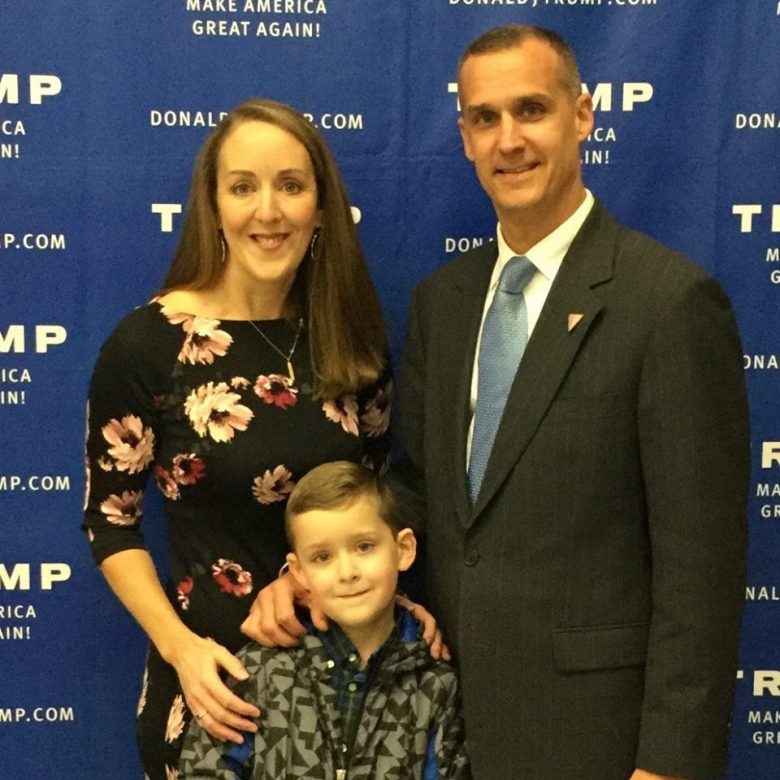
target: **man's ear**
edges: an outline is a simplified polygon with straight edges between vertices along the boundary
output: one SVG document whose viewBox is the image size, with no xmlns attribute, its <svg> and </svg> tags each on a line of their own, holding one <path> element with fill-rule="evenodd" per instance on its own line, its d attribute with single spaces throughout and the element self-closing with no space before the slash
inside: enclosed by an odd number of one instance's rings
<svg viewBox="0 0 780 780">
<path fill-rule="evenodd" d="M 583 93 L 576 98 L 575 109 L 575 118 L 577 129 L 577 137 L 580 142 L 584 141 L 592 131 L 594 124 L 593 104 L 591 95 L 587 93 Z"/>
<path fill-rule="evenodd" d="M 461 115 L 458 119 L 458 126 L 462 141 L 465 156 L 468 160 L 473 162 L 474 158 L 472 153 L 469 133 L 464 119 Z"/>
<path fill-rule="evenodd" d="M 398 532 L 396 540 L 399 555 L 398 562 L 398 571 L 405 571 L 410 568 L 416 557 L 417 541 L 413 531 L 409 528 L 405 528 Z"/>
<path fill-rule="evenodd" d="M 289 566 L 289 570 L 302 587 L 308 590 L 309 588 L 308 581 L 305 574 L 295 553 L 291 552 L 287 554 L 286 559 Z"/>
</svg>

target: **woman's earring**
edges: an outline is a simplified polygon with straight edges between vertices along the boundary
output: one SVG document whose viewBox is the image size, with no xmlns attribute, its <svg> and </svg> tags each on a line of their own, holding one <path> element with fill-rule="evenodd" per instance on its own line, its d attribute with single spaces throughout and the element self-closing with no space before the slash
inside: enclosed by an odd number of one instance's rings
<svg viewBox="0 0 780 780">
<path fill-rule="evenodd" d="M 314 259 L 314 253 L 315 249 L 320 233 L 320 228 L 315 228 L 312 235 L 310 242 L 309 251 L 310 256 Z"/>
<path fill-rule="evenodd" d="M 221 264 L 224 265 L 226 258 L 226 253 L 227 247 L 223 232 L 220 230 L 218 230 L 218 234 L 220 239 L 221 247 Z"/>
</svg>

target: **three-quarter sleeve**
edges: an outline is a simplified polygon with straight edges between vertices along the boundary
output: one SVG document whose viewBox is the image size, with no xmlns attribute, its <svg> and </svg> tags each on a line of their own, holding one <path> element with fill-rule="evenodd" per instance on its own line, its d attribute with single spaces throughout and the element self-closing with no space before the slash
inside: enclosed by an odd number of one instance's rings
<svg viewBox="0 0 780 780">
<path fill-rule="evenodd" d="M 153 465 L 159 437 L 159 404 L 165 393 L 165 334 L 155 327 L 160 318 L 147 308 L 134 311 L 124 319 L 102 347 L 93 373 L 88 400 L 85 455 L 86 491 L 82 528 L 87 533 L 95 561 L 99 563 L 110 555 L 126 549 L 145 548 L 141 527 L 143 500 Z"/>
</svg>

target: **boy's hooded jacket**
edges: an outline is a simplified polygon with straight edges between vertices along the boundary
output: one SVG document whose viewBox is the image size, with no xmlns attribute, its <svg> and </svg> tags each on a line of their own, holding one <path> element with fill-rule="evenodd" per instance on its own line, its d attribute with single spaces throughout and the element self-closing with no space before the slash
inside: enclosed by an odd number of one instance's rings
<svg viewBox="0 0 780 780">
<path fill-rule="evenodd" d="M 296 778 L 314 780 L 470 780 L 456 674 L 449 665 L 431 659 L 428 646 L 418 636 L 420 627 L 405 610 L 399 622 L 400 641 L 391 641 L 367 694 L 348 767 L 346 763 L 335 691 L 330 683 L 331 671 L 322 641 L 315 630 L 305 636 L 299 649 L 268 649 L 251 642 L 237 654 L 251 677 L 234 686 L 236 693 L 256 704 L 261 711 L 258 733 L 246 735 L 242 747 L 214 739 L 193 720 L 183 747 L 179 777 L 190 780 L 223 779 L 274 780 Z"/>
</svg>

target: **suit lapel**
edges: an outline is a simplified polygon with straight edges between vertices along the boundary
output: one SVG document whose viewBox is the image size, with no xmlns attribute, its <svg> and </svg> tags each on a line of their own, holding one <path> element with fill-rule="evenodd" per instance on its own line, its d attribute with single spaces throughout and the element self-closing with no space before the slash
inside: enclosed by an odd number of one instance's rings
<svg viewBox="0 0 780 780">
<path fill-rule="evenodd" d="M 453 487 L 457 512 L 461 523 L 466 526 L 471 511 L 466 482 L 466 443 L 470 418 L 470 398 L 473 363 L 476 345 L 485 299 L 497 253 L 496 242 L 490 242 L 469 254 L 452 284 L 450 296 L 441 300 L 439 322 L 441 326 L 440 336 L 436 341 L 441 347 L 439 366 L 440 389 L 439 399 L 452 399 L 452 405 L 439 404 L 439 412 L 445 416 L 441 429 L 450 432 L 443 443 L 442 460 L 448 464 L 449 482 Z"/>
<path fill-rule="evenodd" d="M 615 236 L 618 226 L 597 201 L 592 211 L 567 253 L 546 300 L 517 372 L 497 434 L 477 501 L 470 513 L 467 525 L 471 525 L 487 505 L 527 447 L 566 375 L 591 326 L 597 319 L 603 305 L 601 299 L 592 291 L 595 286 L 611 278 Z"/>
</svg>

